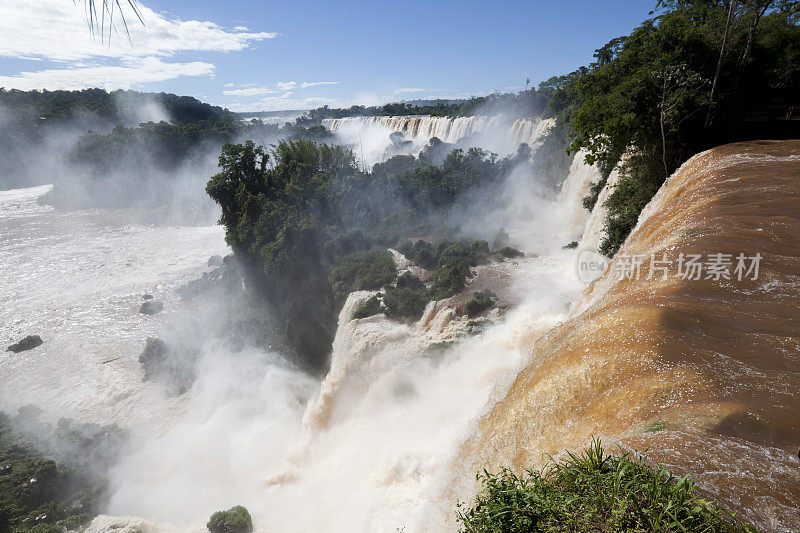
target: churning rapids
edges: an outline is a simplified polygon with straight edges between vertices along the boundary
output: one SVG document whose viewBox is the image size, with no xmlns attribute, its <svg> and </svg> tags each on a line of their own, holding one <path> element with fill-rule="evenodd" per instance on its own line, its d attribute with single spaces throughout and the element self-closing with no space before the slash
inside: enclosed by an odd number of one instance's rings
<svg viewBox="0 0 800 533">
<path fill-rule="evenodd" d="M 595 175 L 577 164 L 557 198 L 531 176 L 518 176 L 510 181 L 505 219 L 512 243 L 530 252 L 525 259 L 501 263 L 479 274 L 514 297 L 516 306 L 483 335 L 468 337 L 440 355 L 423 355 L 424 348 L 464 331 L 464 321 L 445 304 L 431 305 L 417 325 L 401 325 L 380 316 L 350 321 L 350 315 L 367 293 L 352 293 L 341 313 L 329 374 L 322 383 L 290 367 L 276 355 L 253 349 L 235 351 L 210 335 L 204 339 L 197 379 L 186 394 L 169 398 L 157 385 L 143 381 L 138 359 L 147 336 L 177 335 L 187 309 L 175 290 L 207 269 L 208 256 L 228 253 L 221 227 L 163 227 L 138 225 L 131 210 L 58 211 L 35 202 L 50 186 L 0 192 L 1 339 L 8 344 L 28 334 L 41 335 L 44 345 L 24 353 L 0 352 L 0 410 L 11 412 L 28 403 L 41 407 L 49 421 L 64 416 L 87 422 L 116 423 L 133 431 L 133 444 L 111 473 L 108 513 L 93 520 L 89 531 L 202 531 L 211 512 L 240 504 L 251 510 L 257 531 L 429 531 L 431 519 L 442 527 L 454 511 L 454 502 L 439 502 L 444 471 L 480 415 L 503 394 L 524 362 L 522 346 L 563 319 L 582 287 L 574 272 L 574 252 L 561 246 L 579 238 L 588 214 L 581 211 L 579 199 Z M 151 317 L 137 313 L 145 292 L 165 302 L 165 312 Z M 524 184 L 530 195 L 515 193 Z"/>
<path fill-rule="evenodd" d="M 491 288 L 512 307 L 481 335 L 464 337 L 465 321 L 447 300 L 429 305 L 419 323 L 404 326 L 379 315 L 352 321 L 352 313 L 370 292 L 351 293 L 340 315 L 329 372 L 322 383 L 290 366 L 276 354 L 251 348 L 235 349 L 186 317 L 194 312 L 178 297 L 177 288 L 205 272 L 209 256 L 228 253 L 221 227 L 141 226 L 134 210 L 57 211 L 36 203 L 49 186 L 0 192 L 0 339 L 7 344 L 29 334 L 41 335 L 44 345 L 23 353 L 0 352 L 0 410 L 10 412 L 30 403 L 43 409 L 49 421 L 65 415 L 80 421 L 118 424 L 133 431 L 132 443 L 110 473 L 109 506 L 89 527 L 90 532 L 202 531 L 211 512 L 242 504 L 251 511 L 257 531 L 453 531 L 455 503 L 474 494 L 476 469 L 538 465 L 544 454 L 582 446 L 595 434 L 630 448 L 657 450 L 680 473 L 690 473 L 722 503 L 744 510 L 768 530 L 797 530 L 796 501 L 800 486 L 795 434 L 797 406 L 797 199 L 799 142 L 733 144 L 695 156 L 667 181 L 624 246 L 623 252 L 703 250 L 741 251 L 729 247 L 758 245 L 766 255 L 763 280 L 739 287 L 711 282 L 618 282 L 606 275 L 584 291 L 575 268 L 578 251 L 561 248 L 574 240 L 594 249 L 603 206 L 588 214 L 579 205 L 598 172 L 577 156 L 557 196 L 534 177 L 518 169 L 497 192 L 492 221 L 503 225 L 526 258 L 479 266 L 466 291 Z M 189 337 L 200 352 L 196 379 L 187 393 L 173 397 L 143 378 L 137 360 L 147 336 Z M 165 312 L 151 317 L 137 313 L 145 292 L 164 302 Z M 443 352 L 427 351 L 428 346 L 459 337 L 459 341 Z M 410 266 L 400 254 L 394 254 L 399 270 Z M 669 431 L 643 431 L 653 421 Z"/>
</svg>

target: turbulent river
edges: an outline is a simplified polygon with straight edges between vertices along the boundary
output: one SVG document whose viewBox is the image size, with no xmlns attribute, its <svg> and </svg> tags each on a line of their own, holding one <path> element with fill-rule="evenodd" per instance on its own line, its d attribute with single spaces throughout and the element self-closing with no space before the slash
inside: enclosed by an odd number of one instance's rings
<svg viewBox="0 0 800 533">
<path fill-rule="evenodd" d="M 7 345 L 28 334 L 38 334 L 45 342 L 38 350 L 16 354 L 1 352 L 0 373 L 4 378 L 0 392 L 0 407 L 8 412 L 28 403 L 46 406 L 61 415 L 100 422 L 115 420 L 133 424 L 145 419 L 160 420 L 166 407 L 151 398 L 152 391 L 142 382 L 137 360 L 145 336 L 160 334 L 165 327 L 165 314 L 150 317 L 137 313 L 146 292 L 163 301 L 168 310 L 177 310 L 182 305 L 174 290 L 177 286 L 201 275 L 211 254 L 227 254 L 222 227 L 160 227 L 135 224 L 135 212 L 98 210 L 62 212 L 37 204 L 37 198 L 49 190 L 50 185 L 34 188 L 0 191 L 0 302 L 0 337 Z"/>
<path fill-rule="evenodd" d="M 746 282 L 621 280 L 607 274 L 587 288 L 574 268 L 582 252 L 562 248 L 569 242 L 596 249 L 603 217 L 602 205 L 589 215 L 579 203 L 598 174 L 577 155 L 559 194 L 526 171 L 513 172 L 487 205 L 493 215 L 472 223 L 472 231 L 507 228 L 512 244 L 526 250 L 525 258 L 477 266 L 464 293 L 491 288 L 509 310 L 490 312 L 491 325 L 478 335 L 470 335 L 466 318 L 454 312 L 465 296 L 429 304 L 420 322 L 402 325 L 379 315 L 354 321 L 351 314 L 371 293 L 351 293 L 341 312 L 328 375 L 321 381 L 296 370 L 274 352 L 231 346 L 200 318 L 226 312 L 223 301 L 183 302 L 176 289 L 210 269 L 207 258 L 228 253 L 221 226 L 146 226 L 137 210 L 59 211 L 36 203 L 50 186 L 0 191 L 0 340 L 8 345 L 31 333 L 43 337 L 43 345 L 22 353 L 0 351 L 0 411 L 13 414 L 21 405 L 37 405 L 51 423 L 63 416 L 86 422 L 115 423 L 132 431 L 131 442 L 109 473 L 109 504 L 87 529 L 91 532 L 203 531 L 212 512 L 242 504 L 251 511 L 257 531 L 453 531 L 456 502 L 473 496 L 477 469 L 539 465 L 545 455 L 583 447 L 594 434 L 630 450 L 649 448 L 679 474 L 690 474 L 712 498 L 742 511 L 767 531 L 797 531 L 796 503 L 800 488 L 796 434 L 797 408 L 797 199 L 798 142 L 729 145 L 694 157 L 664 184 L 619 254 L 690 251 L 763 252 L 762 279 Z M 145 380 L 138 359 L 148 335 L 191 344 L 197 358 L 196 379 L 186 393 L 173 397 L 157 384 Z M 165 312 L 151 316 L 138 313 L 146 293 L 165 303 Z M 395 252 L 397 269 L 416 268 Z M 445 350 L 430 347 L 457 340 Z"/>
<path fill-rule="evenodd" d="M 510 181 L 504 222 L 514 243 L 530 252 L 526 258 L 480 267 L 469 291 L 491 286 L 515 307 L 482 336 L 464 336 L 465 321 L 446 304 L 430 305 L 421 321 L 410 326 L 378 316 L 352 321 L 349 315 L 368 293 L 353 293 L 344 307 L 333 348 L 331 370 L 322 383 L 290 367 L 275 354 L 252 349 L 233 349 L 209 335 L 203 339 L 197 379 L 187 393 L 172 398 L 154 383 L 144 382 L 138 359 L 147 336 L 178 335 L 188 312 L 175 289 L 206 271 L 208 256 L 228 253 L 222 227 L 141 226 L 134 211 L 58 211 L 36 203 L 49 186 L 0 192 L 0 298 L 0 339 L 8 345 L 29 333 L 42 336 L 43 346 L 23 353 L 0 352 L 0 410 L 12 413 L 25 404 L 39 405 L 52 422 L 61 416 L 98 423 L 114 422 L 133 431 L 133 444 L 111 472 L 109 513 L 94 520 L 89 531 L 202 531 L 211 512 L 241 504 L 250 509 L 258 531 L 424 531 L 443 528 L 455 513 L 454 501 L 442 499 L 446 468 L 479 416 L 502 395 L 525 361 L 524 345 L 563 319 L 583 287 L 574 272 L 574 252 L 561 247 L 579 237 L 588 215 L 575 208 L 593 174 L 573 171 L 558 199 L 524 175 Z M 137 312 L 145 293 L 165 303 L 165 312 L 151 317 Z M 433 354 L 424 351 L 429 345 L 456 337 L 462 340 L 451 349 Z M 526 182 L 526 195 L 515 192 Z"/>
</svg>

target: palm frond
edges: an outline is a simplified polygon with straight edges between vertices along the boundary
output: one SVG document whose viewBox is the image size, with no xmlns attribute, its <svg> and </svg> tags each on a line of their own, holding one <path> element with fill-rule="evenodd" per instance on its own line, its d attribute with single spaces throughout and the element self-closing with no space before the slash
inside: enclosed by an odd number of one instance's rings
<svg viewBox="0 0 800 533">
<path fill-rule="evenodd" d="M 138 4 L 138 0 L 73 0 L 74 3 L 83 2 L 86 13 L 86 19 L 92 36 L 95 37 L 99 34 L 101 41 L 105 43 L 107 39 L 109 45 L 110 45 L 113 33 L 119 35 L 116 24 L 116 20 L 121 19 L 126 35 L 130 42 L 130 34 L 128 24 L 123 6 L 129 7 L 140 23 L 144 25 L 144 20 Z"/>
</svg>

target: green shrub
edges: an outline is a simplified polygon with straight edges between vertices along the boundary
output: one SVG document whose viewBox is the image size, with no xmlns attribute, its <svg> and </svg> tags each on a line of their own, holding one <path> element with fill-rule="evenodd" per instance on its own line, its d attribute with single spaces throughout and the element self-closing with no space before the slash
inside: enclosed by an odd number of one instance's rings
<svg viewBox="0 0 800 533">
<path fill-rule="evenodd" d="M 364 318 L 378 314 L 382 312 L 380 301 L 376 296 L 372 296 L 357 309 L 353 315 L 353 319 L 359 319 Z"/>
<path fill-rule="evenodd" d="M 468 301 L 465 306 L 465 311 L 469 317 L 474 317 L 486 310 L 490 308 L 496 303 L 497 295 L 485 288 L 483 291 L 473 293 L 474 298 Z"/>
<path fill-rule="evenodd" d="M 212 533 L 249 533 L 253 531 L 252 519 L 247 509 L 242 506 L 236 506 L 226 511 L 219 511 L 214 513 L 207 524 L 208 530 Z"/>
<path fill-rule="evenodd" d="M 663 431 L 667 430 L 667 422 L 659 420 L 651 423 L 647 425 L 643 431 L 645 433 Z"/>
<path fill-rule="evenodd" d="M 452 243 L 444 241 L 437 245 L 437 255 L 439 255 L 438 267 L 432 278 L 430 293 L 432 298 L 437 300 L 450 297 L 462 291 L 466 284 L 466 280 L 469 276 L 471 266 L 475 266 L 486 259 L 488 252 L 488 244 L 484 241 L 476 241 L 479 245 L 475 246 L 476 242 L 469 246 L 461 243 Z"/>
<path fill-rule="evenodd" d="M 591 184 L 589 189 L 589 193 L 582 200 L 583 207 L 589 211 L 593 210 L 598 200 L 599 196 L 606 184 L 608 179 L 608 175 L 603 175 L 600 180 Z"/>
<path fill-rule="evenodd" d="M 500 249 L 499 252 L 500 255 L 505 258 L 515 258 L 524 256 L 524 253 L 519 250 L 509 246 L 507 246 Z"/>
<path fill-rule="evenodd" d="M 611 258 L 618 250 L 637 223 L 642 210 L 656 193 L 665 179 L 664 172 L 657 159 L 637 155 L 629 159 L 623 166 L 621 170 L 622 176 L 611 192 L 604 205 L 608 210 L 604 231 L 606 235 L 600 246 L 600 252 Z"/>
<path fill-rule="evenodd" d="M 697 497 L 694 483 L 685 477 L 678 479 L 662 466 L 653 468 L 646 465 L 644 457 L 634 458 L 629 454 L 618 456 L 606 455 L 599 440 L 594 440 L 591 446 L 578 455 L 570 453 L 568 459 L 558 462 L 552 461 L 541 471 L 530 470 L 519 476 L 505 468 L 496 474 L 483 473 L 477 476 L 484 487 L 471 508 L 459 503 L 458 518 L 464 532 L 486 533 L 515 532 L 581 532 L 586 531 L 623 532 L 723 532 L 727 533 L 756 531 L 753 527 L 737 520 L 734 513 Z"/>
<path fill-rule="evenodd" d="M 420 239 L 414 243 L 406 239 L 395 248 L 408 259 L 418 265 L 428 270 L 436 270 L 439 257 L 436 253 L 436 248 L 431 244 Z"/>
<path fill-rule="evenodd" d="M 414 275 L 410 272 L 407 271 L 398 277 L 396 285 L 399 288 L 410 288 L 416 290 L 424 289 L 425 287 L 424 283 L 418 277 Z"/>
<path fill-rule="evenodd" d="M 430 300 L 427 290 L 421 289 L 415 289 L 407 287 L 396 287 L 386 290 L 383 300 L 389 317 L 398 320 L 416 320 L 421 317 L 427 304 Z"/>
<path fill-rule="evenodd" d="M 121 430 L 115 426 L 97 426 L 90 424 L 73 424 L 66 419 L 60 419 L 56 430 L 38 420 L 38 409 L 22 408 L 14 419 L 0 412 L 0 532 L 50 532 L 59 533 L 67 529 L 77 530 L 91 519 L 97 511 L 107 482 L 99 472 L 107 468 L 114 459 L 117 446 L 121 444 Z M 43 452 L 48 445 L 58 447 L 58 455 Z"/>
<path fill-rule="evenodd" d="M 330 274 L 330 280 L 336 299 L 343 302 L 349 293 L 358 290 L 375 290 L 393 282 L 397 275 L 396 268 L 391 253 L 384 248 L 375 247 L 369 250 L 353 253 L 343 258 L 341 262 Z"/>
</svg>

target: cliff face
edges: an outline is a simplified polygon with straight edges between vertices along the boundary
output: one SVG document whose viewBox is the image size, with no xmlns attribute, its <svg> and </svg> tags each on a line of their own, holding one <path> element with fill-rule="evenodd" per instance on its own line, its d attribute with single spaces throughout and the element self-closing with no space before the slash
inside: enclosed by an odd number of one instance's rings
<svg viewBox="0 0 800 533">
<path fill-rule="evenodd" d="M 694 156 L 668 180 L 640 218 L 640 222 L 602 278 L 588 287 L 570 319 L 530 345 L 530 362 L 518 376 L 506 395 L 477 425 L 452 467 L 454 484 L 481 469 L 495 470 L 504 465 L 518 469 L 541 466 L 546 456 L 586 445 L 592 435 L 626 448 L 649 451 L 650 458 L 668 463 L 676 474 L 689 474 L 712 498 L 739 511 L 766 530 L 800 530 L 800 306 L 800 141 L 766 141 L 725 145 Z M 715 253 L 732 254 L 731 279 L 684 279 L 679 276 L 679 254 L 700 254 L 705 265 Z M 761 253 L 757 280 L 752 272 L 739 281 L 735 270 L 739 253 L 752 257 Z M 622 279 L 614 272 L 634 253 L 644 258 L 638 279 Z M 666 281 L 658 269 L 651 274 L 650 256 L 665 259 L 669 263 Z M 464 499 L 475 486 L 452 488 Z"/>
</svg>

